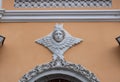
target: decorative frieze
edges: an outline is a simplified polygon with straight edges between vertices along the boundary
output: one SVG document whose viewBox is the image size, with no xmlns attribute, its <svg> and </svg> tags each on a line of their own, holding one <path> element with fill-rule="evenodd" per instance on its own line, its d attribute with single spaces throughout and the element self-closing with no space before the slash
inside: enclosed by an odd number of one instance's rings
<svg viewBox="0 0 120 82">
<path fill-rule="evenodd" d="M 61 8 L 59 7 L 63 8 L 61 7 L 65 8 L 69 8 L 73 7 L 71 8 L 76 7 L 111 7 L 112 5 L 112 0 L 15 0 L 14 7 L 17 8 Z"/>
</svg>

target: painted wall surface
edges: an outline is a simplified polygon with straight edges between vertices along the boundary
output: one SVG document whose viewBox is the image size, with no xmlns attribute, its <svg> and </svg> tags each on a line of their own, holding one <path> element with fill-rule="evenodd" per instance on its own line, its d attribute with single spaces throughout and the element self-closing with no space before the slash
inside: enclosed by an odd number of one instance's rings
<svg viewBox="0 0 120 82">
<path fill-rule="evenodd" d="M 120 35 L 120 23 L 118 22 L 89 22 L 83 23 L 85 22 L 79 23 L 75 22 L 71 23 L 70 22 L 68 23 L 64 23 L 64 27 L 71 35 L 84 39 L 84 41 L 78 45 L 75 46 L 68 50 L 65 54 L 65 59 L 70 62 L 83 65 L 84 66 L 91 71 L 96 74 L 96 75 L 100 80 L 102 82 L 120 82 L 120 48 L 115 40 L 116 37 Z M 18 81 L 25 73 L 29 71 L 37 65 L 47 63 L 52 60 L 52 53 L 47 49 L 40 45 L 35 43 L 34 41 L 39 38 L 43 37 L 51 32 L 54 28 L 55 23 L 0 23 L 0 34 L 6 37 L 6 39 L 3 47 L 0 48 L 0 82 L 18 82 Z"/>
<path fill-rule="evenodd" d="M 108 7 L 104 8 L 105 7 L 97 8 L 99 7 L 95 8 L 96 7 L 92 8 L 91 7 L 89 8 L 83 8 L 85 7 L 81 8 L 57 8 L 58 9 L 61 10 L 72 10 L 70 9 L 79 10 L 85 10 L 83 9 L 88 10 L 88 9 L 92 10 L 90 9 L 95 10 L 108 9 L 108 10 L 111 9 L 120 9 L 120 4 L 119 6 L 120 0 L 112 0 L 112 7 L 110 7 L 106 8 Z M 31 10 L 31 8 L 14 8 L 14 0 L 3 0 L 3 9 L 10 10 Z M 52 10 L 56 10 L 56 9 L 56 8 L 32 8 L 32 10 L 48 10 L 48 9 Z"/>
<path fill-rule="evenodd" d="M 96 75 L 100 80 L 102 82 L 120 82 L 120 48 L 115 40 L 116 37 L 120 35 L 120 22 L 69 22 L 64 24 L 65 29 L 72 35 L 83 39 L 84 39 L 84 41 L 78 45 L 77 45 L 69 50 L 65 53 L 65 59 L 73 63 L 80 64 L 84 66 L 89 70 L 96 74 Z M 43 37 L 48 34 L 52 31 L 56 22 L 52 22 L 54 23 L 0 23 L 0 35 L 2 35 L 6 37 L 6 39 L 3 47 L 0 48 L 0 82 L 18 82 L 19 79 L 27 72 L 28 72 L 37 65 L 47 63 L 52 60 L 52 53 L 47 49 L 40 45 L 35 43 L 34 41 L 39 38 Z M 86 10 L 90 9 L 91 10 L 116 9 L 120 9 L 120 0 L 112 0 L 112 4 L 113 4 L 111 8 L 62 8 L 63 9 L 72 10 L 70 9 L 82 10 Z M 1 8 L 8 10 L 31 10 L 30 8 L 14 8 L 14 0 L 3 0 L 3 7 Z M 32 10 L 46 10 L 50 9 L 51 10 L 56 10 L 56 8 L 36 8 L 32 8 Z M 62 10 L 61 9 L 61 8 L 57 8 L 58 9 Z"/>
</svg>

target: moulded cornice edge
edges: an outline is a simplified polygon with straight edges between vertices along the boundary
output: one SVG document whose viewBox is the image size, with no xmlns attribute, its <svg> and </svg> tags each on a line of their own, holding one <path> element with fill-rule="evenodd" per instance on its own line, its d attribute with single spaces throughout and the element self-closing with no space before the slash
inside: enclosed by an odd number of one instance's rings
<svg viewBox="0 0 120 82">
<path fill-rule="evenodd" d="M 1 19 L 1 22 L 60 22 L 58 21 L 63 22 L 107 22 L 105 21 L 110 22 L 116 22 L 120 21 L 120 10 L 5 10 L 5 12 Z"/>
</svg>

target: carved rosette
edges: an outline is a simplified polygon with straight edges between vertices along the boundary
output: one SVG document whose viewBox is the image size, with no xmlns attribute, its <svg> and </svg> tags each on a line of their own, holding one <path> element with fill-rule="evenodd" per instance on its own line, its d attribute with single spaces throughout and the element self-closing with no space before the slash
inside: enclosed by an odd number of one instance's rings
<svg viewBox="0 0 120 82">
<path fill-rule="evenodd" d="M 37 66 L 29 72 L 24 75 L 19 81 L 20 82 L 30 82 L 28 81 L 40 74 L 44 72 L 49 70 L 50 69 L 61 68 L 69 70 L 76 72 L 80 74 L 84 77 L 86 78 L 91 82 L 100 82 L 95 75 L 83 67 L 84 66 L 79 65 L 66 62 L 66 61 L 59 58 L 55 59 L 57 60 L 53 60 L 47 64 L 39 65 Z"/>
</svg>

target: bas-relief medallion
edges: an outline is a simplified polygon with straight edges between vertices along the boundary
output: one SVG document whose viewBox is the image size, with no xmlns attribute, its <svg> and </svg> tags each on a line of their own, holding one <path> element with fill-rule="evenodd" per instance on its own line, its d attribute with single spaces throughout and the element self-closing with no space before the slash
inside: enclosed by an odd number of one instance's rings
<svg viewBox="0 0 120 82">
<path fill-rule="evenodd" d="M 79 43 L 83 41 L 83 40 L 79 38 L 73 37 L 63 28 L 63 24 L 56 24 L 54 29 L 53 32 L 52 32 L 48 35 L 40 39 L 36 40 L 36 43 L 40 44 L 48 48 L 53 54 L 53 59 L 56 60 L 56 58 L 60 57 L 58 58 L 63 59 L 64 59 L 64 55 L 65 51 L 66 51 L 71 47 L 74 45 Z"/>
</svg>

